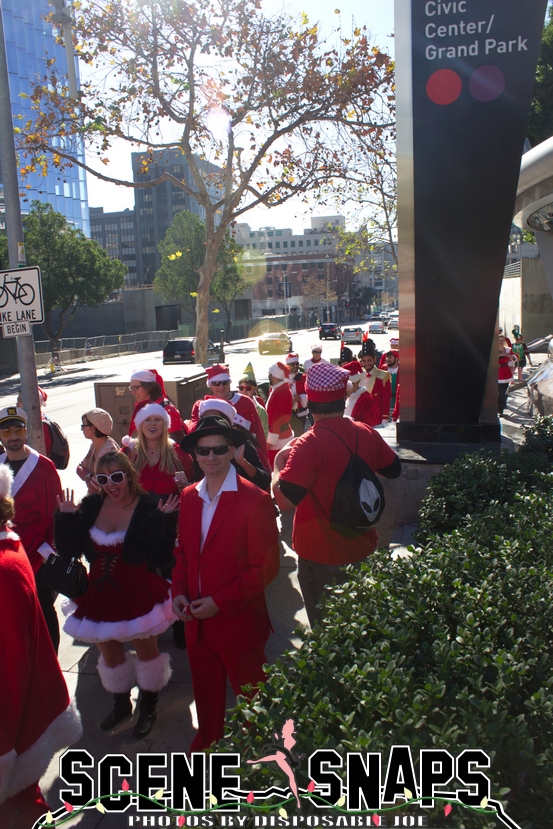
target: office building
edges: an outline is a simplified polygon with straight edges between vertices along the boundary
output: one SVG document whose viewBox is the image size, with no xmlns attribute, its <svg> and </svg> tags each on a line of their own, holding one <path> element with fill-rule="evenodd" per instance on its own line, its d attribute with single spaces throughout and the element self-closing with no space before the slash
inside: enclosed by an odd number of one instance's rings
<svg viewBox="0 0 553 829">
<path fill-rule="evenodd" d="M 152 187 L 135 189 L 135 206 L 138 244 L 137 249 L 137 268 L 140 282 L 144 284 L 152 284 L 161 262 L 158 246 L 170 225 L 175 214 L 185 210 L 194 213 L 204 220 L 205 214 L 203 209 L 194 198 L 170 181 L 165 181 Z M 195 186 L 189 166 L 184 156 L 178 149 L 155 152 L 153 163 L 149 162 L 147 172 L 143 172 L 143 162 L 148 156 L 143 153 L 132 153 L 133 181 L 140 182 L 155 180 L 164 172 L 168 172 L 195 190 Z M 206 181 L 211 197 L 215 200 L 221 191 L 218 176 L 222 172 L 221 168 L 207 162 L 202 162 L 203 170 L 212 177 L 212 181 Z"/>
<path fill-rule="evenodd" d="M 353 274 L 353 260 L 342 261 L 336 250 L 336 229 L 345 225 L 344 216 L 311 217 L 310 227 L 305 229 L 302 234 L 295 234 L 288 228 L 263 227 L 254 232 L 247 223 L 238 223 L 233 230 L 236 240 L 244 249 L 244 262 L 247 275 L 260 275 L 251 292 L 252 311 L 254 316 L 267 316 L 289 314 L 304 318 L 319 317 L 323 322 L 327 319 L 340 322 L 349 320 L 354 312 L 353 302 L 356 291 L 356 280 Z"/>
<path fill-rule="evenodd" d="M 125 280 L 125 288 L 136 287 L 139 283 L 137 264 L 137 236 L 135 222 L 135 211 L 128 208 L 122 211 L 105 213 L 103 207 L 90 207 L 90 222 L 91 238 L 96 241 L 108 254 L 113 259 L 118 259 L 126 265 L 128 270 Z"/>
<path fill-rule="evenodd" d="M 56 33 L 44 18 L 53 11 L 46 0 L 1 0 L 9 77 L 12 114 L 15 119 L 15 125 L 32 117 L 30 93 L 33 84 L 46 74 L 46 56 L 55 58 L 57 70 L 62 74 L 66 73 L 67 65 L 64 47 L 56 42 Z M 36 199 L 42 202 L 48 202 L 74 226 L 80 228 L 89 236 L 89 219 L 87 198 L 86 175 L 83 169 L 73 166 L 61 174 L 51 166 L 45 177 L 38 173 L 31 173 L 21 184 L 21 205 L 23 213 L 28 212 L 32 201 Z"/>
</svg>

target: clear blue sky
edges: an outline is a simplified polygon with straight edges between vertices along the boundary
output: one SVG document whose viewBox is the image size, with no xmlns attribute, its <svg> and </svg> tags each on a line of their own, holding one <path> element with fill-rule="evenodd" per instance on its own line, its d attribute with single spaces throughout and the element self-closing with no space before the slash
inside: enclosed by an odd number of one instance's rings
<svg viewBox="0 0 553 829">
<path fill-rule="evenodd" d="M 352 30 L 352 19 L 357 27 L 366 25 L 374 41 L 380 48 L 393 54 L 393 0 L 346 0 L 300 0 L 294 4 L 283 3 L 279 0 L 263 0 L 263 7 L 269 13 L 278 11 L 284 6 L 294 17 L 304 11 L 312 22 L 319 22 L 323 34 L 329 34 L 340 22 L 345 36 Z M 243 218 L 253 228 L 269 225 L 292 228 L 297 231 L 309 225 L 309 215 L 320 215 L 335 211 L 319 209 L 313 200 L 311 206 L 303 204 L 299 200 L 270 210 L 259 208 L 245 214 Z M 88 180 L 89 206 L 103 206 L 105 211 L 123 210 L 134 206 L 134 190 L 105 184 L 89 175 Z M 112 165 L 117 175 L 132 178 L 129 149 L 126 145 L 112 153 Z M 335 13 L 335 9 L 340 9 L 340 16 Z"/>
</svg>

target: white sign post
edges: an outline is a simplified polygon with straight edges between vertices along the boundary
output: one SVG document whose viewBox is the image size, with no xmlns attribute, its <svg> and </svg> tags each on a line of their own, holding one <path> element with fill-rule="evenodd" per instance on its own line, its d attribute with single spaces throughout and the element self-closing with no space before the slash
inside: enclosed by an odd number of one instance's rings
<svg viewBox="0 0 553 829">
<path fill-rule="evenodd" d="M 4 337 L 14 337 L 32 334 L 31 326 L 44 320 L 43 301 L 40 270 L 36 265 L 35 267 L 22 268 L 0 271 L 0 321 Z"/>
</svg>

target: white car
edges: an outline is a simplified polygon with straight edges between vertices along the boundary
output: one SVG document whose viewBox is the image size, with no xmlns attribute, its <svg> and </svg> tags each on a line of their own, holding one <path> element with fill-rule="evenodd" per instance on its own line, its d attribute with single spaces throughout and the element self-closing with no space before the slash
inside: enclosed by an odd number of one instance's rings
<svg viewBox="0 0 553 829">
<path fill-rule="evenodd" d="M 341 341 L 347 344 L 350 343 L 357 344 L 355 343 L 361 344 L 363 340 L 363 331 L 361 327 L 357 326 L 358 327 L 348 327 L 342 328 Z"/>
</svg>

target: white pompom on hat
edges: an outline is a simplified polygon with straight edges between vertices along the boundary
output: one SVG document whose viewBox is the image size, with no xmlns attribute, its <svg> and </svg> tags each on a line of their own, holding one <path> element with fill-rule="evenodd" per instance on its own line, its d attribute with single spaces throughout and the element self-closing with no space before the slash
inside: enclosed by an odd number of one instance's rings
<svg viewBox="0 0 553 829">
<path fill-rule="evenodd" d="M 5 464 L 0 464 L 0 497 L 9 497 L 11 493 L 11 487 L 13 480 L 13 473 L 10 467 Z"/>
<path fill-rule="evenodd" d="M 166 410 L 160 404 L 154 403 L 150 403 L 140 409 L 135 417 L 135 424 L 137 429 L 139 429 L 144 421 L 149 417 L 155 416 L 160 417 L 164 420 L 166 427 L 169 428 L 170 424 L 170 417 Z"/>
<path fill-rule="evenodd" d="M 199 407 L 199 420 L 206 416 L 206 411 L 215 410 L 223 414 L 229 420 L 232 426 L 235 420 L 236 411 L 233 405 L 227 401 L 216 398 L 209 397 L 201 401 Z"/>
</svg>

